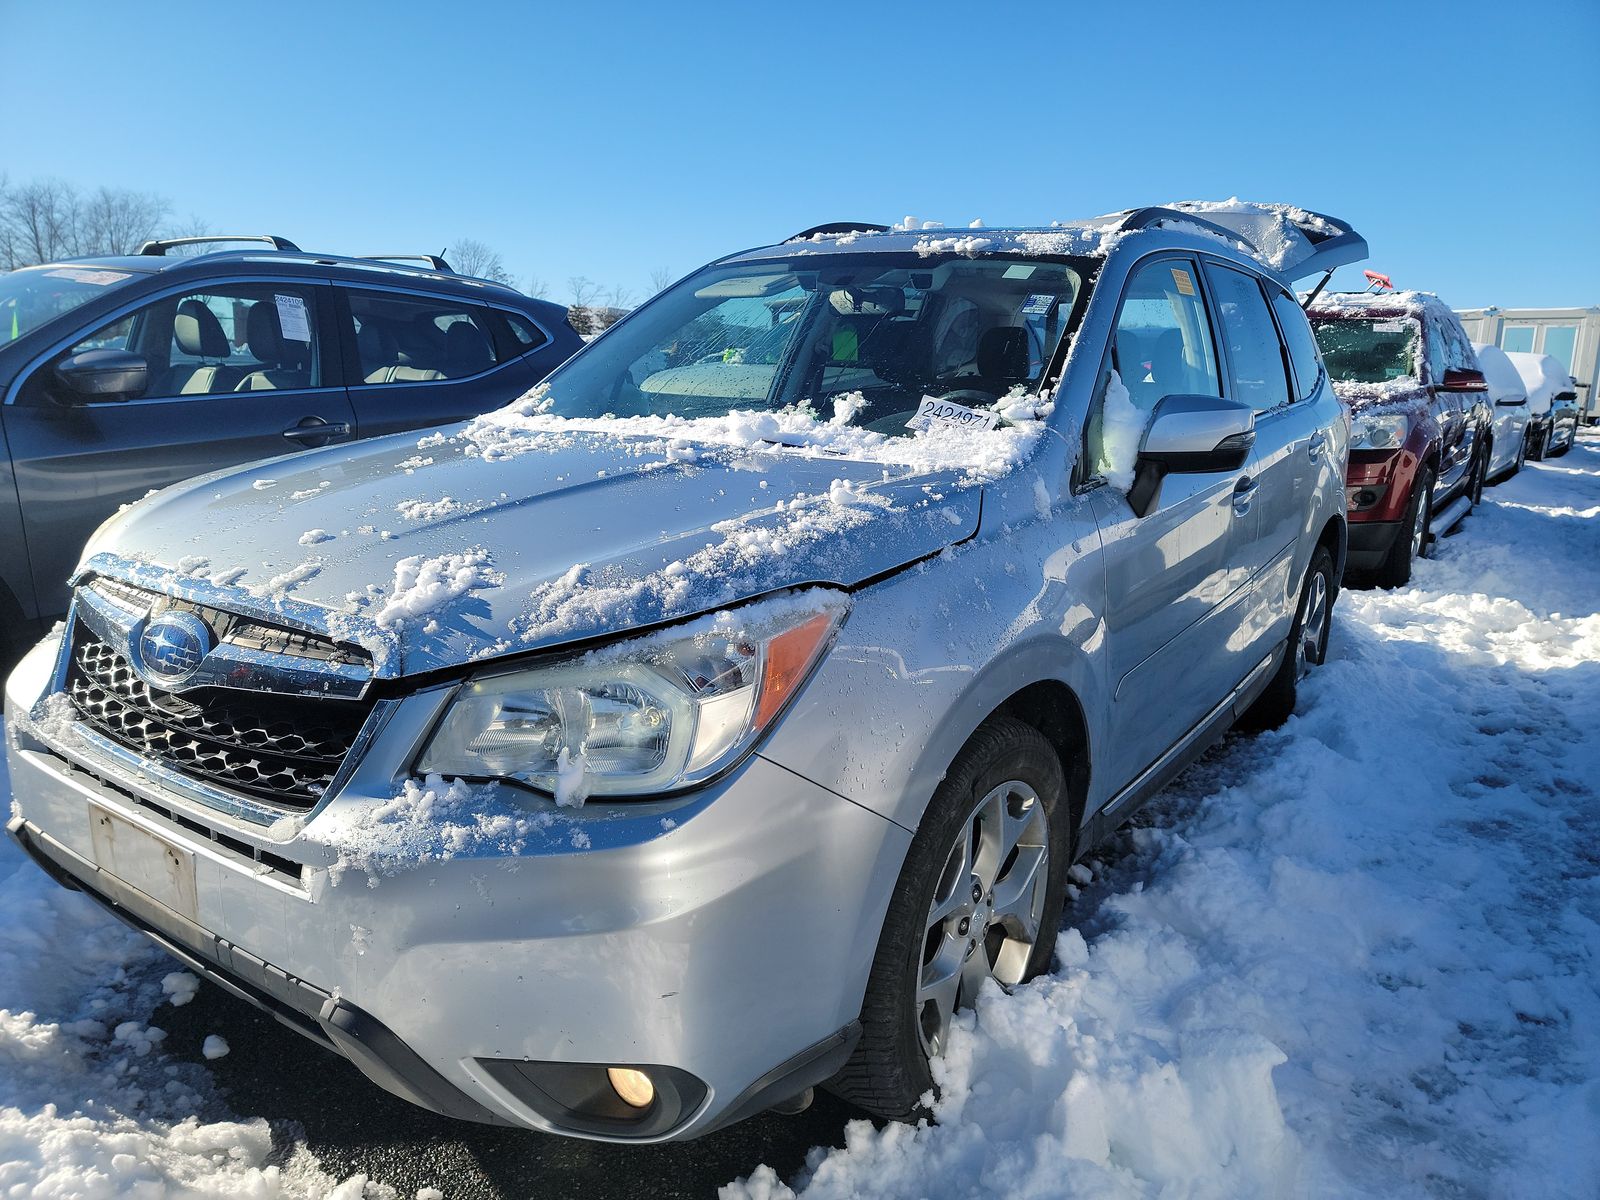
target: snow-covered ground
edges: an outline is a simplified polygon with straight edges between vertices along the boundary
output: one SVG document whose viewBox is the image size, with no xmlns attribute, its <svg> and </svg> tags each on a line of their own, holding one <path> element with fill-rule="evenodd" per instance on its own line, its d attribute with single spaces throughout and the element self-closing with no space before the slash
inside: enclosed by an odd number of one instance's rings
<svg viewBox="0 0 1600 1200">
<path fill-rule="evenodd" d="M 1595 1197 L 1600 1191 L 1600 439 L 1500 486 L 1404 591 L 1341 596 L 1329 665 L 1313 678 L 1299 715 L 1275 734 L 1233 739 L 1156 803 L 1148 826 L 1123 835 L 1098 859 L 1069 912 L 1054 973 L 1008 997 L 994 991 L 965 1020 L 942 1067 L 938 1123 L 914 1128 L 853 1123 L 844 1150 L 816 1151 L 800 1178 L 758 1169 L 724 1190 L 729 1197 L 1128 1197 Z M 279 1129 L 230 1113 L 212 1085 L 203 1042 L 180 1046 L 159 1034 L 164 1014 L 194 990 L 160 956 L 82 899 L 59 889 L 5 844 L 0 865 L 0 1197 L 392 1196 L 365 1176 L 334 1179 Z M 628 1160 L 617 1153 L 618 1195 L 630 1195 Z"/>
</svg>

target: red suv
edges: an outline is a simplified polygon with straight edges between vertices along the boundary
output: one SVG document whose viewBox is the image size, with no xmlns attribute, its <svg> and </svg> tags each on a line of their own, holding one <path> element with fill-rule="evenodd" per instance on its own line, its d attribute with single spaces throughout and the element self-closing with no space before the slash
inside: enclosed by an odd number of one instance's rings
<svg viewBox="0 0 1600 1200">
<path fill-rule="evenodd" d="M 1318 298 L 1308 312 L 1336 393 L 1352 407 L 1352 431 L 1346 488 L 1349 536 L 1348 569 L 1388 588 L 1409 582 L 1414 560 L 1426 554 L 1432 538 L 1448 532 L 1479 501 L 1491 458 L 1492 418 L 1485 378 L 1470 342 L 1455 313 L 1434 295 L 1414 291 L 1380 294 L 1333 294 Z"/>
</svg>

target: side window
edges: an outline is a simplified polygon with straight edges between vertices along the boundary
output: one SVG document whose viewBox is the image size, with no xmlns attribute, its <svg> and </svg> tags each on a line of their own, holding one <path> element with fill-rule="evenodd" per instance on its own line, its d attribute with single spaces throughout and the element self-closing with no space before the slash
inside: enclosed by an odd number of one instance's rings
<svg viewBox="0 0 1600 1200">
<path fill-rule="evenodd" d="M 1299 303 L 1282 291 L 1271 289 L 1273 307 L 1293 364 L 1298 400 L 1308 399 L 1315 390 L 1322 373 L 1321 355 L 1307 318 Z"/>
<path fill-rule="evenodd" d="M 1193 262 L 1186 259 L 1165 259 L 1138 267 L 1126 287 L 1111 347 L 1110 362 L 1090 411 L 1086 431 L 1091 472 L 1125 489 L 1132 484 L 1134 460 L 1151 410 L 1164 396 L 1180 394 L 1222 396 L 1211 326 Z"/>
<path fill-rule="evenodd" d="M 499 310 L 516 343 L 518 353 L 527 353 L 545 344 L 549 339 L 532 320 L 520 314 Z"/>
<path fill-rule="evenodd" d="M 317 317 L 320 289 L 284 283 L 230 283 L 163 298 L 94 332 L 35 374 L 28 384 L 29 396 L 42 394 L 62 404 L 93 403 L 91 398 L 62 393 L 63 385 L 55 378 L 54 365 L 62 358 L 89 349 L 116 349 L 130 352 L 145 360 L 147 384 L 141 394 L 120 399 L 196 398 L 251 391 L 301 389 L 321 386 L 323 368 Z"/>
<path fill-rule="evenodd" d="M 360 378 L 366 384 L 419 383 L 463 378 L 490 369 L 498 360 L 485 310 L 467 302 L 349 288 L 346 293 L 353 320 Z"/>
<path fill-rule="evenodd" d="M 1289 401 L 1289 395 L 1284 348 L 1266 304 L 1260 285 L 1253 276 L 1227 267 L 1213 265 L 1208 268 L 1208 277 L 1213 284 L 1221 331 L 1229 351 L 1234 398 L 1250 404 L 1255 411 L 1262 412 L 1284 405 Z"/>
</svg>

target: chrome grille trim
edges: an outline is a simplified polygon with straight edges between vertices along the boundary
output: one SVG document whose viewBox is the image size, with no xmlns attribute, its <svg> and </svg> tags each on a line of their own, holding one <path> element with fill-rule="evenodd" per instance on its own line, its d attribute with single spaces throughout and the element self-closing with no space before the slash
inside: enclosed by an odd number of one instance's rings
<svg viewBox="0 0 1600 1200">
<path fill-rule="evenodd" d="M 371 710 L 357 702 L 270 696 L 217 689 L 195 694 L 198 702 L 149 687 L 119 651 L 81 623 L 76 629 L 65 689 L 79 720 L 101 736 L 192 778 L 227 791 L 264 798 L 284 811 L 304 811 L 316 805 L 338 776 Z"/>
<path fill-rule="evenodd" d="M 174 609 L 194 612 L 212 628 L 218 640 L 192 675 L 165 690 L 181 693 L 207 687 L 303 696 L 356 699 L 364 695 L 372 679 L 371 665 L 363 653 L 314 635 L 277 627 L 198 604 L 152 593 L 101 576 L 77 588 L 75 607 L 80 620 L 138 671 L 138 637 L 152 616 Z"/>
</svg>

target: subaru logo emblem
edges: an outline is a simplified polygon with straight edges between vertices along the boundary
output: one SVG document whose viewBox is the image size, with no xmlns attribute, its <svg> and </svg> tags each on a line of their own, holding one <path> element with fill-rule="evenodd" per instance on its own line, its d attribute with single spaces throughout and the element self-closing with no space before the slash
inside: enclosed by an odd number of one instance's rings
<svg viewBox="0 0 1600 1200">
<path fill-rule="evenodd" d="M 173 611 L 161 615 L 148 624 L 139 640 L 138 649 L 143 671 L 152 681 L 168 686 L 181 683 L 196 671 L 214 644 L 214 636 L 210 628 L 198 617 L 186 611 Z"/>
</svg>

